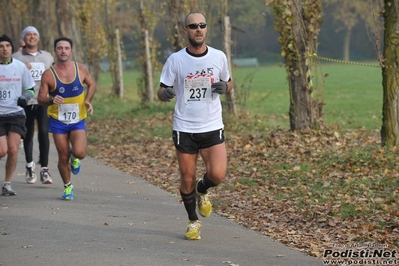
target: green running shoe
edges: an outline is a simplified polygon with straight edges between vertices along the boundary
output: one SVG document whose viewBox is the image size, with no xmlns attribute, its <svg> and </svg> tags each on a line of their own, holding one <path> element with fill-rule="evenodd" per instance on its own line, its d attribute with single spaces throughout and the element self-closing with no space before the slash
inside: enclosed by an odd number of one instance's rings
<svg viewBox="0 0 399 266">
<path fill-rule="evenodd" d="M 71 172 L 75 175 L 79 174 L 81 166 L 80 160 L 76 158 L 75 159 L 71 159 L 70 164 L 71 168 Z"/>
<path fill-rule="evenodd" d="M 73 200 L 74 194 L 74 188 L 72 184 L 70 185 L 66 187 L 65 187 L 63 196 L 62 197 L 63 200 Z"/>
</svg>

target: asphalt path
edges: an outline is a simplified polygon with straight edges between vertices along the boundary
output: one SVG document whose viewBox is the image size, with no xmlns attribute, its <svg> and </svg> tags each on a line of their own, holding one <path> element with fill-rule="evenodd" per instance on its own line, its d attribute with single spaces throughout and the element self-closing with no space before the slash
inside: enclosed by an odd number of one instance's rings
<svg viewBox="0 0 399 266">
<path fill-rule="evenodd" d="M 184 235 L 188 221 L 184 207 L 175 196 L 150 184 L 142 179 L 101 164 L 88 156 L 82 161 L 81 174 L 71 177 L 75 188 L 74 201 L 62 201 L 63 185 L 57 169 L 57 156 L 55 148 L 52 142 L 50 150 L 49 168 L 54 182 L 50 185 L 42 185 L 39 179 L 35 184 L 27 184 L 25 180 L 24 150 L 20 148 L 17 168 L 13 177 L 12 185 L 17 194 L 16 196 L 0 196 L 0 266 L 66 265 L 83 266 L 90 265 L 103 266 L 107 265 L 170 266 L 278 266 L 322 266 L 321 260 L 292 249 L 261 234 L 247 229 L 213 213 L 209 218 L 202 218 L 201 240 L 193 241 L 185 240 Z M 0 171 L 4 181 L 5 157 L 0 162 Z M 39 174 L 40 165 L 37 164 L 35 173 Z M 35 156 L 37 153 L 37 143 L 35 143 Z"/>
</svg>

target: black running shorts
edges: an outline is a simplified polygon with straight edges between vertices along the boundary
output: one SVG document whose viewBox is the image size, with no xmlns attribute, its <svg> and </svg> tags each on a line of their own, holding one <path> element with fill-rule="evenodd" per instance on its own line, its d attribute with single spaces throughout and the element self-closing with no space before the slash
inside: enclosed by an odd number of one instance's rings
<svg viewBox="0 0 399 266">
<path fill-rule="evenodd" d="M 173 141 L 175 146 L 177 150 L 183 153 L 196 154 L 198 153 L 200 149 L 208 148 L 210 147 L 224 142 L 224 129 L 220 129 L 215 131 L 200 133 L 189 133 L 176 131 L 174 130 L 172 134 Z"/>
<path fill-rule="evenodd" d="M 24 138 L 27 132 L 25 124 L 26 120 L 25 116 L 13 116 L 9 117 L 0 117 L 0 136 L 8 135 L 8 132 L 11 131 L 15 132 L 21 135 L 22 138 Z"/>
</svg>

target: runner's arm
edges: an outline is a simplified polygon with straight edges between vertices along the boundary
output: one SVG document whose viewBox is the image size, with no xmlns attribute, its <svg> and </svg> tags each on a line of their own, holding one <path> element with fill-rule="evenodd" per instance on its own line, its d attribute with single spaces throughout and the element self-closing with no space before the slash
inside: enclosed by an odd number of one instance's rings
<svg viewBox="0 0 399 266">
<path fill-rule="evenodd" d="M 52 79 L 52 76 L 49 69 L 47 69 L 43 74 L 41 80 L 41 85 L 39 91 L 37 100 L 40 105 L 48 106 L 52 104 L 53 104 L 53 99 L 50 95 L 49 97 L 50 85 L 50 83 Z"/>
</svg>

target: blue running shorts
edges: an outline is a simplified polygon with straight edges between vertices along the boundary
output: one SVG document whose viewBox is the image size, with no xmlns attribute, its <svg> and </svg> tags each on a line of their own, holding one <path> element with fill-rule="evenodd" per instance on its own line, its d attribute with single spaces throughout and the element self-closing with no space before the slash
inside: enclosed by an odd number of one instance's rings
<svg viewBox="0 0 399 266">
<path fill-rule="evenodd" d="M 82 120 L 77 123 L 67 124 L 64 123 L 52 117 L 50 117 L 49 120 L 48 128 L 49 132 L 53 133 L 54 134 L 67 134 L 72 131 L 81 130 L 86 130 L 85 119 Z"/>
</svg>

